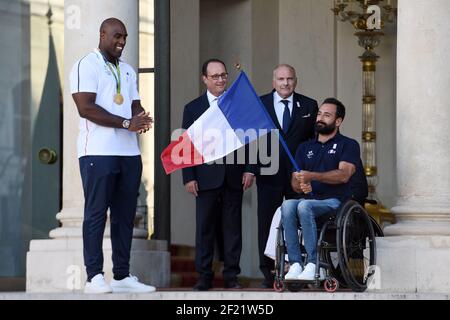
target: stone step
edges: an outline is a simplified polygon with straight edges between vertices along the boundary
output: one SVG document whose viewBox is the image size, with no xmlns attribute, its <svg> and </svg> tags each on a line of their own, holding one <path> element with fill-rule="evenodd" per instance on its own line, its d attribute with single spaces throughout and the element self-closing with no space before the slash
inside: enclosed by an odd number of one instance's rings
<svg viewBox="0 0 450 320">
<path fill-rule="evenodd" d="M 295 293 L 289 292 L 278 293 L 271 290 L 257 290 L 253 289 L 241 290 L 227 290 L 215 289 L 205 292 L 196 292 L 188 290 L 176 289 L 158 289 L 155 293 L 145 294 L 84 294 L 80 292 L 68 293 L 4 293 L 0 292 L 0 300 L 134 300 L 180 300 L 180 303 L 187 300 L 256 300 L 260 301 L 281 300 L 383 300 L 450 300 L 450 293 L 412 292 L 385 292 L 381 291 L 357 293 L 353 292 L 339 292 L 333 293 L 308 291 Z"/>
</svg>

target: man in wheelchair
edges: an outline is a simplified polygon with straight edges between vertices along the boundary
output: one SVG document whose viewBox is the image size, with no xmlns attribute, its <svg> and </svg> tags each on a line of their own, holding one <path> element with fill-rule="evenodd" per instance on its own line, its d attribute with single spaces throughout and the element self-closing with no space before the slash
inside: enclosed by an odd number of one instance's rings
<svg viewBox="0 0 450 320">
<path fill-rule="evenodd" d="M 281 209 L 281 221 L 284 228 L 286 246 L 290 265 L 288 273 L 284 276 L 286 280 L 297 280 L 312 281 L 315 277 L 317 254 L 317 236 L 316 219 L 333 212 L 343 203 L 352 197 L 350 180 L 360 162 L 360 150 L 358 142 L 340 134 L 339 129 L 345 117 L 345 106 L 335 98 L 327 98 L 320 107 L 317 116 L 315 128 L 317 135 L 316 139 L 303 143 L 297 148 L 295 159 L 302 171 L 292 173 L 291 183 L 294 191 L 299 193 L 299 199 L 284 200 Z M 307 255 L 307 261 L 303 264 L 298 234 L 298 226 L 301 226 L 304 244 Z M 322 267 L 319 272 L 321 281 L 325 276 Z"/>
</svg>

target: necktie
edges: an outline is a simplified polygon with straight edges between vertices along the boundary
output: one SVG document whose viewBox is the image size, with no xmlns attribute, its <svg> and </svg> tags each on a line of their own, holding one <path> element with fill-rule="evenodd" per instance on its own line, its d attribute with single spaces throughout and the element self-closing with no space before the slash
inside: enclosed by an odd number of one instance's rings
<svg viewBox="0 0 450 320">
<path fill-rule="evenodd" d="M 286 134 L 288 132 L 291 121 L 291 117 L 288 105 L 289 105 L 289 101 L 287 100 L 281 100 L 281 101 L 285 106 L 284 112 L 283 115 L 283 130 Z"/>
</svg>

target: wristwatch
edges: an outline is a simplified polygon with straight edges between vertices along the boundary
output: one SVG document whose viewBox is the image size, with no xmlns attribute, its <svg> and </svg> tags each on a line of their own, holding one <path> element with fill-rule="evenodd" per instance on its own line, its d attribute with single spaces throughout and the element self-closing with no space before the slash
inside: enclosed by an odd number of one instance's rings
<svg viewBox="0 0 450 320">
<path fill-rule="evenodd" d="M 122 126 L 124 129 L 128 129 L 130 125 L 130 121 L 129 119 L 125 119 L 124 121 L 123 119 Z"/>
</svg>

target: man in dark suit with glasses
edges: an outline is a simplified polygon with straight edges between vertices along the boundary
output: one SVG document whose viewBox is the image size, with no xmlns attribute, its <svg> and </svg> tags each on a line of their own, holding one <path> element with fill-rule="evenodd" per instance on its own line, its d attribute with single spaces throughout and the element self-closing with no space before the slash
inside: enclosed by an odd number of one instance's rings
<svg viewBox="0 0 450 320">
<path fill-rule="evenodd" d="M 225 289 L 242 289 L 237 277 L 240 272 L 239 262 L 242 249 L 242 204 L 243 192 L 252 186 L 254 179 L 254 169 L 249 165 L 233 163 L 228 165 L 224 157 L 221 163 L 205 164 L 183 169 L 183 182 L 187 191 L 196 197 L 196 251 L 195 258 L 196 270 L 199 274 L 199 279 L 193 290 L 204 291 L 212 288 L 214 274 L 212 267 L 215 239 L 220 236 L 217 231 L 217 224 L 221 225 L 223 237 L 223 254 L 224 266 L 223 273 Z M 217 59 L 210 59 L 203 64 L 202 71 L 202 80 L 207 89 L 205 93 L 185 106 L 183 116 L 182 128 L 187 129 L 206 111 L 212 106 L 217 105 L 219 97 L 225 92 L 228 76 L 224 62 Z"/>
</svg>

